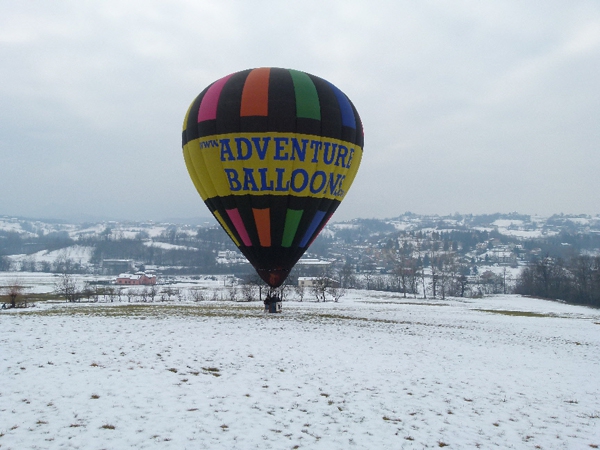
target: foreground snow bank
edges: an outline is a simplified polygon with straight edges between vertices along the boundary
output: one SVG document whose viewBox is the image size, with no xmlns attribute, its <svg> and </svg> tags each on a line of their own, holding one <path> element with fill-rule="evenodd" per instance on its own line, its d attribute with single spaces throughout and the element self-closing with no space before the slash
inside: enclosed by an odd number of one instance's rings
<svg viewBox="0 0 600 450">
<path fill-rule="evenodd" d="M 352 292 L 339 304 L 285 303 L 282 315 L 263 315 L 259 304 L 214 303 L 165 305 L 68 305 L 38 306 L 34 311 L 0 313 L 0 359 L 0 447 L 8 449 L 81 448 L 263 449 L 427 448 L 589 448 L 600 444 L 600 312 L 592 309 L 511 296 L 474 300 L 423 301 L 370 292 Z"/>
</svg>

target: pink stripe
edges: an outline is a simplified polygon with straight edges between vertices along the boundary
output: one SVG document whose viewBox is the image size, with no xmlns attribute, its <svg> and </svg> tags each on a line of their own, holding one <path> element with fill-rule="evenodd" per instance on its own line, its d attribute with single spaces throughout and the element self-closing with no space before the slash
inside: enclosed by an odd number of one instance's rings
<svg viewBox="0 0 600 450">
<path fill-rule="evenodd" d="M 239 213 L 238 209 L 225 209 L 228 215 L 240 237 L 245 246 L 252 246 L 252 243 L 244 226 L 243 222 Z"/>
<path fill-rule="evenodd" d="M 198 123 L 208 120 L 216 119 L 216 115 L 218 102 L 221 92 L 225 84 L 233 74 L 227 76 L 218 80 L 211 85 L 204 96 L 198 111 Z"/>
</svg>

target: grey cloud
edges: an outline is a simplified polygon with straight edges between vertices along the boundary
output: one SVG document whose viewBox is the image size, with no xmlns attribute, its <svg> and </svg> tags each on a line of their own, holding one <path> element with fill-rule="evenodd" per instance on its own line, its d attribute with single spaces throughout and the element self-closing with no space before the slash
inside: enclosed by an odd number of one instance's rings
<svg viewBox="0 0 600 450">
<path fill-rule="evenodd" d="M 206 215 L 206 211 L 187 176 L 180 149 L 181 124 L 188 104 L 209 83 L 233 71 L 262 66 L 294 67 L 327 78 L 347 93 L 359 110 L 365 126 L 365 152 L 362 169 L 335 219 L 358 217 L 390 217 L 409 210 L 419 213 L 522 211 L 528 213 L 599 212 L 594 193 L 600 190 L 598 146 L 599 140 L 600 6 L 596 1 L 503 2 L 291 1 L 223 1 L 47 2 L 39 1 L 4 3 L 0 7 L 0 170 L 3 188 L 0 197 L 0 214 L 54 216 L 83 214 L 127 218 L 156 218 Z"/>
</svg>

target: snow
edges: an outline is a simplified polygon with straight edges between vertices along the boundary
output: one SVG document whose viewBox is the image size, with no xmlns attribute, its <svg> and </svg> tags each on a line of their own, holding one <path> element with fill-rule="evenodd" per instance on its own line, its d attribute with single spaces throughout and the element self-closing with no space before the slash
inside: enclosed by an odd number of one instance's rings
<svg viewBox="0 0 600 450">
<path fill-rule="evenodd" d="M 0 272 L 0 286 L 7 286 L 13 284 L 18 284 L 24 286 L 26 293 L 39 294 L 48 293 L 54 291 L 58 279 L 58 275 L 49 273 L 33 272 Z"/>
<path fill-rule="evenodd" d="M 76 238 L 80 236 L 93 236 L 100 235 L 106 228 L 106 224 L 102 223 L 98 223 L 87 227 L 70 234 L 72 238 Z"/>
<path fill-rule="evenodd" d="M 523 224 L 523 220 L 507 219 L 498 219 L 493 222 L 493 226 L 494 225 L 500 228 L 507 228 L 513 226 L 522 226 Z"/>
<path fill-rule="evenodd" d="M 22 261 L 26 259 L 32 260 L 38 263 L 43 262 L 54 263 L 58 260 L 63 259 L 69 259 L 76 263 L 80 264 L 84 266 L 89 264 L 95 247 L 76 245 L 72 246 L 52 251 L 44 250 L 31 254 L 10 255 L 6 257 L 13 262 L 17 262 L 19 266 Z"/>
<path fill-rule="evenodd" d="M 22 233 L 25 231 L 21 228 L 21 224 L 15 219 L 0 218 L 0 230 L 8 232 L 13 232 Z"/>
<path fill-rule="evenodd" d="M 405 231 L 410 230 L 411 226 L 413 226 L 409 223 L 405 222 L 393 222 L 391 223 L 397 231 Z"/>
<path fill-rule="evenodd" d="M 163 226 L 155 226 L 157 225 L 150 227 L 145 229 L 144 231 L 146 231 L 151 238 L 159 237 L 161 235 L 166 232 L 167 227 Z"/>
<path fill-rule="evenodd" d="M 504 234 L 502 235 L 510 236 L 523 239 L 533 239 L 540 238 L 544 236 L 550 237 L 558 235 L 559 233 L 555 231 L 539 230 L 520 230 L 502 229 L 498 229 L 499 233 Z"/>
<path fill-rule="evenodd" d="M 588 217 L 567 217 L 566 220 L 568 220 L 574 223 L 581 225 L 588 225 L 592 223 L 593 221 L 594 220 Z"/>
<path fill-rule="evenodd" d="M 343 222 L 334 222 L 336 223 L 327 224 L 326 228 L 331 228 L 336 230 L 347 229 L 355 229 L 359 228 L 359 225 L 355 223 Z"/>
<path fill-rule="evenodd" d="M 146 241 L 143 245 L 150 247 L 154 247 L 163 249 L 168 250 L 188 250 L 197 251 L 198 249 L 194 247 L 185 246 L 172 244 L 158 241 Z"/>
<path fill-rule="evenodd" d="M 437 448 L 445 444 L 452 448 L 589 448 L 600 443 L 600 383 L 596 380 L 600 364 L 600 310 L 512 296 L 479 299 L 421 300 L 381 292 L 349 291 L 340 303 L 285 302 L 283 315 L 265 315 L 259 303 L 79 304 L 41 305 L 31 309 L 2 311 L 0 342 L 0 447 L 4 449 L 96 448 L 183 449 L 260 449 Z"/>
</svg>

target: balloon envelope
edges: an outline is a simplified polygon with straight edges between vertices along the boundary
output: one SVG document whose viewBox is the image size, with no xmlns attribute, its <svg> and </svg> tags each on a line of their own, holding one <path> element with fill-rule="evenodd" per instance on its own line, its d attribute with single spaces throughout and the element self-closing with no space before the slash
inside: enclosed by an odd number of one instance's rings
<svg viewBox="0 0 600 450">
<path fill-rule="evenodd" d="M 346 95 L 328 81 L 300 71 L 277 68 L 256 68 L 231 74 L 214 82 L 198 95 L 189 108 L 184 121 L 182 139 L 184 159 L 192 181 L 208 208 L 265 282 L 274 288 L 281 285 L 295 264 L 323 228 L 346 194 L 358 170 L 363 152 L 363 129 L 358 113 Z"/>
</svg>

